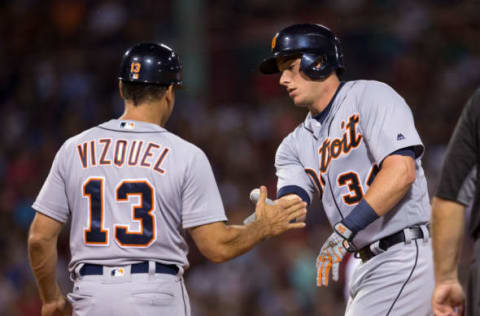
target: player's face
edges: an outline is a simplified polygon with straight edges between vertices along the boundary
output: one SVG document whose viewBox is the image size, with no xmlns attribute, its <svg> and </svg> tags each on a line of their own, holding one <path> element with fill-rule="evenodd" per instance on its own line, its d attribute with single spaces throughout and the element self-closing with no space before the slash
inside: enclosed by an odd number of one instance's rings
<svg viewBox="0 0 480 316">
<path fill-rule="evenodd" d="M 277 61 L 277 66 L 281 73 L 280 84 L 286 88 L 290 97 L 297 106 L 305 106 L 310 107 L 318 97 L 318 83 L 309 79 L 300 69 L 301 58 L 279 58 Z"/>
</svg>

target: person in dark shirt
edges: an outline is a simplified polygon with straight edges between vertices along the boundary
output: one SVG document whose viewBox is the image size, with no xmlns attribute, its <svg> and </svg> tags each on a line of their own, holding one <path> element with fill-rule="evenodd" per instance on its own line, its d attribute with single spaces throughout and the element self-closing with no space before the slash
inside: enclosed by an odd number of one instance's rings
<svg viewBox="0 0 480 316">
<path fill-rule="evenodd" d="M 462 315 L 464 309 L 467 316 L 480 315 L 480 211 L 480 192 L 477 185 L 480 175 L 477 171 L 477 166 L 480 160 L 480 87 L 475 92 L 466 104 L 449 143 L 440 181 L 437 191 L 433 200 L 432 213 L 433 246 L 436 284 L 432 300 L 432 304 L 435 315 Z M 473 198 L 473 204 L 471 218 L 469 222 L 469 232 L 475 241 L 474 251 L 475 255 L 470 269 L 467 289 L 465 293 L 458 279 L 458 266 L 464 233 L 465 213 L 466 207 Z"/>
</svg>

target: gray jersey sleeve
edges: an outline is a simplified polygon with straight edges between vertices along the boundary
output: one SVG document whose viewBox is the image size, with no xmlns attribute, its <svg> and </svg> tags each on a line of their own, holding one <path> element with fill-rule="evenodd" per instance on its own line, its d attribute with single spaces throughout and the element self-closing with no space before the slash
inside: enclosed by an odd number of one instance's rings
<svg viewBox="0 0 480 316">
<path fill-rule="evenodd" d="M 209 162 L 205 154 L 199 148 L 194 154 L 187 168 L 184 180 L 182 195 L 182 206 L 183 210 L 182 215 L 182 220 L 183 228 L 189 228 L 214 222 L 227 220 L 219 191 Z"/>
<path fill-rule="evenodd" d="M 294 134 L 291 134 L 285 138 L 277 149 L 275 160 L 276 174 L 278 179 L 277 184 L 277 192 L 285 191 L 283 195 L 290 193 L 295 193 L 301 197 L 302 197 L 303 191 L 308 195 L 308 200 L 304 199 L 308 202 L 312 201 L 312 196 L 315 191 L 313 184 L 306 171 L 303 165 L 299 159 L 295 149 L 291 147 L 296 145 L 295 144 Z"/>
<path fill-rule="evenodd" d="M 367 145 L 377 164 L 380 165 L 384 158 L 398 149 L 409 147 L 413 147 L 417 158 L 421 156 L 423 152 L 423 145 L 414 124 L 414 120 L 411 110 L 402 97 L 389 86 L 379 82 L 375 82 L 366 87 L 363 100 L 359 105 L 360 125 Z"/>
<path fill-rule="evenodd" d="M 36 200 L 32 206 L 37 211 L 63 223 L 67 222 L 69 215 L 69 210 L 66 191 L 63 163 L 64 161 L 64 156 L 65 143 L 57 153 L 48 176 Z"/>
</svg>

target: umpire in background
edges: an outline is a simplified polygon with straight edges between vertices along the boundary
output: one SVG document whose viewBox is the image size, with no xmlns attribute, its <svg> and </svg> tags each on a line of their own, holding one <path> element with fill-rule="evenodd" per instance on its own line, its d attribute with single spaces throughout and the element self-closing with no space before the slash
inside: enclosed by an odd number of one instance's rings
<svg viewBox="0 0 480 316">
<path fill-rule="evenodd" d="M 476 185 L 479 181 L 478 165 L 480 158 L 480 87 L 475 92 L 464 108 L 449 144 L 438 189 L 433 200 L 432 219 L 435 276 L 436 284 L 432 300 L 433 309 L 436 315 L 462 315 L 464 308 L 467 316 L 480 315 L 480 239 L 480 191 Z M 474 258 L 469 273 L 467 290 L 465 295 L 457 275 L 461 248 L 464 235 L 465 209 L 473 197 L 474 199 L 469 231 L 475 241 L 474 250 Z M 465 297 L 467 304 L 465 309 Z"/>
</svg>

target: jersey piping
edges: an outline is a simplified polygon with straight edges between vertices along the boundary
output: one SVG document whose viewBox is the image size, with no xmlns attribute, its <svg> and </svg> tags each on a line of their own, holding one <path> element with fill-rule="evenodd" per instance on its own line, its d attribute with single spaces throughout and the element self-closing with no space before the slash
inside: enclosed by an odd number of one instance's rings
<svg viewBox="0 0 480 316">
<path fill-rule="evenodd" d="M 416 252 L 415 261 L 411 271 L 408 277 L 402 286 L 394 301 L 390 307 L 388 311 L 386 316 L 390 315 L 390 313 L 393 309 L 394 306 L 401 294 L 403 290 L 413 274 L 415 269 L 417 265 L 419 252 L 418 244 L 417 240 L 415 240 Z"/>
<path fill-rule="evenodd" d="M 125 133 L 162 133 L 167 132 L 166 130 L 158 131 L 134 131 L 126 130 L 112 129 L 100 126 L 97 126 L 97 128 L 98 128 L 111 131 Z"/>
<path fill-rule="evenodd" d="M 334 95 L 325 109 L 318 114 L 313 117 L 315 119 L 321 123 L 323 123 L 325 120 L 332 107 L 333 102 L 335 101 L 336 97 L 345 83 L 346 82 L 342 81 L 336 91 Z"/>
</svg>

